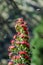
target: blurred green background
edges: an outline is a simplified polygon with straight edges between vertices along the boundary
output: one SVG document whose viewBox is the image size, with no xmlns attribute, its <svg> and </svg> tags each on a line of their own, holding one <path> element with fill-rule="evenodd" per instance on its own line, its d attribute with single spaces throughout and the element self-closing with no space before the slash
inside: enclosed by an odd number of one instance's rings
<svg viewBox="0 0 43 65">
<path fill-rule="evenodd" d="M 10 42 L 13 36 L 16 32 L 14 26 L 16 21 L 19 17 L 23 17 L 24 19 L 24 21 L 25 19 L 28 24 L 28 26 L 30 34 L 30 47 L 32 56 L 31 54 L 32 59 L 31 64 L 32 65 L 43 65 L 43 0 L 0 0 L 0 65 L 7 65 L 8 59 L 9 58 L 8 55 L 8 49 L 7 51 L 9 44 L 10 46 Z"/>
</svg>

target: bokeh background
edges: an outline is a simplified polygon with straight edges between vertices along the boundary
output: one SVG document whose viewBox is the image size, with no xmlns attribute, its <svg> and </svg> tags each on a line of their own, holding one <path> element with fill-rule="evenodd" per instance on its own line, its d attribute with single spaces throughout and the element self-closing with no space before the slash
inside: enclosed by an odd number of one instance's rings
<svg viewBox="0 0 43 65">
<path fill-rule="evenodd" d="M 0 65 L 7 65 L 9 57 L 8 56 L 8 48 L 10 44 L 10 42 L 13 36 L 16 32 L 15 27 L 14 29 L 14 25 L 17 19 L 20 17 L 24 18 L 24 19 L 28 24 L 28 26 L 30 34 L 30 40 L 31 50 L 32 48 L 31 53 L 33 54 L 32 58 L 32 62 L 31 65 L 43 65 L 43 52 L 42 54 L 43 50 L 43 0 L 0 0 Z M 40 59 L 39 61 L 39 58 L 34 58 L 38 56 L 37 55 L 36 53 L 39 53 L 38 57 L 39 55 Z M 39 51 L 40 52 L 37 51 L 38 49 Z M 40 63 L 40 64 L 37 63 L 41 62 Z"/>
</svg>

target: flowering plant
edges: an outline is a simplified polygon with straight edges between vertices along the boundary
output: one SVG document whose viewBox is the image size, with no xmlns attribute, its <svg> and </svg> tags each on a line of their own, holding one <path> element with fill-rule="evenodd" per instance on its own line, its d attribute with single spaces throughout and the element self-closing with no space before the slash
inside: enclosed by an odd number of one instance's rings
<svg viewBox="0 0 43 65">
<path fill-rule="evenodd" d="M 30 65 L 30 53 L 29 55 L 30 49 L 29 38 L 29 34 L 27 26 L 27 23 L 22 19 L 24 18 L 19 18 L 16 23 L 15 27 L 17 34 L 13 36 L 13 40 L 11 41 L 11 45 L 8 49 L 8 50 L 10 53 L 9 54 L 9 58 L 12 60 L 7 64 L 10 65 Z"/>
</svg>

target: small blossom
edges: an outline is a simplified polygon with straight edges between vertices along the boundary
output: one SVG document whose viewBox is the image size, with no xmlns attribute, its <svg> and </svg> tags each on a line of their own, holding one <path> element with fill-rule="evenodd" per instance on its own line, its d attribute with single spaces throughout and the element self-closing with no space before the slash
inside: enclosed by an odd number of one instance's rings
<svg viewBox="0 0 43 65">
<path fill-rule="evenodd" d="M 20 42 L 18 41 L 16 41 L 16 44 L 20 44 Z"/>
<path fill-rule="evenodd" d="M 25 51 L 19 51 L 19 54 L 27 54 L 27 52 Z"/>
<path fill-rule="evenodd" d="M 14 40 L 16 37 L 16 35 L 14 35 L 13 38 Z"/>
<path fill-rule="evenodd" d="M 23 31 L 28 31 L 28 28 L 26 27 L 22 28 L 25 30 Z"/>
<path fill-rule="evenodd" d="M 16 56 L 14 54 L 11 59 L 14 60 L 16 59 Z"/>
<path fill-rule="evenodd" d="M 19 59 L 22 57 L 19 55 L 14 55 L 13 57 L 12 55 L 12 60 Z"/>
<path fill-rule="evenodd" d="M 20 24 L 21 27 L 26 27 L 24 24 Z"/>
<path fill-rule="evenodd" d="M 19 65 L 26 65 L 24 64 L 16 64 Z"/>
<path fill-rule="evenodd" d="M 8 51 L 10 51 L 16 48 L 14 47 L 16 46 L 11 45 L 10 47 L 9 45 Z"/>
<path fill-rule="evenodd" d="M 26 30 L 25 34 L 29 34 L 28 30 L 27 32 Z"/>
<path fill-rule="evenodd" d="M 24 25 L 28 26 L 27 25 L 26 20 L 25 22 L 24 20 Z"/>
<path fill-rule="evenodd" d="M 28 36 L 27 36 L 22 33 L 21 35 L 20 33 L 20 37 L 24 38 L 28 38 Z"/>
<path fill-rule="evenodd" d="M 18 18 L 18 22 L 23 22 L 23 18 Z"/>
<path fill-rule="evenodd" d="M 20 59 L 21 57 L 22 56 L 18 55 L 17 54 L 16 59 Z"/>
<path fill-rule="evenodd" d="M 22 33 L 18 32 L 17 34 L 20 35 Z"/>
<path fill-rule="evenodd" d="M 13 49 L 16 47 L 14 46 L 13 45 L 8 48 Z"/>
<path fill-rule="evenodd" d="M 29 43 L 25 43 L 25 44 L 29 49 L 30 45 Z"/>
<path fill-rule="evenodd" d="M 9 57 L 11 57 L 13 53 L 11 53 L 13 52 L 9 53 Z"/>
<path fill-rule="evenodd" d="M 15 64 L 11 61 L 7 64 L 9 65 L 13 65 Z"/>
<path fill-rule="evenodd" d="M 23 44 L 24 46 L 24 44 L 28 47 L 31 45 L 25 41 L 22 41 L 21 44 Z"/>
<path fill-rule="evenodd" d="M 25 41 L 19 42 L 20 41 L 15 42 L 18 44 L 22 44 L 27 46 L 29 49 L 30 45 L 30 44 Z"/>
<path fill-rule="evenodd" d="M 24 38 L 24 34 L 21 34 L 20 37 Z"/>
<path fill-rule="evenodd" d="M 11 40 L 11 44 L 14 44 L 14 40 Z"/>
<path fill-rule="evenodd" d="M 27 55 L 23 57 L 26 59 L 29 59 L 29 56 Z"/>
</svg>

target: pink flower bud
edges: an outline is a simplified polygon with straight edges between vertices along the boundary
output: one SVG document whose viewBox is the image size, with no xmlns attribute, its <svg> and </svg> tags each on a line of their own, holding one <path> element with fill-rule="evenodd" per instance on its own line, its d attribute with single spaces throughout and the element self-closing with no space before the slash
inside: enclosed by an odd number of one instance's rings
<svg viewBox="0 0 43 65">
<path fill-rule="evenodd" d="M 16 35 L 14 35 L 13 38 L 14 40 L 16 37 Z"/>
<path fill-rule="evenodd" d="M 20 24 L 21 27 L 26 27 L 24 24 Z"/>
<path fill-rule="evenodd" d="M 18 32 L 17 34 L 20 35 L 22 33 Z"/>
<path fill-rule="evenodd" d="M 16 41 L 16 44 L 20 44 L 20 42 L 18 41 Z"/>
<path fill-rule="evenodd" d="M 9 57 L 13 56 L 12 55 L 12 53 L 9 53 Z"/>
<path fill-rule="evenodd" d="M 16 46 L 11 45 L 10 47 L 9 45 L 8 51 L 10 51 L 16 48 L 14 47 Z"/>
<path fill-rule="evenodd" d="M 16 64 L 19 65 L 26 65 L 24 64 Z"/>
<path fill-rule="evenodd" d="M 19 54 L 27 54 L 27 52 L 25 51 L 19 51 Z"/>
<path fill-rule="evenodd" d="M 15 64 L 11 61 L 7 64 L 9 65 L 13 65 Z"/>
<path fill-rule="evenodd" d="M 27 55 L 24 56 L 25 59 L 29 59 L 29 56 Z"/>
<path fill-rule="evenodd" d="M 27 25 L 26 20 L 25 22 L 24 20 L 24 25 L 28 26 Z"/>
<path fill-rule="evenodd" d="M 14 60 L 16 59 L 16 56 L 14 54 L 11 59 Z"/>
<path fill-rule="evenodd" d="M 11 44 L 14 44 L 14 40 L 11 40 Z"/>
<path fill-rule="evenodd" d="M 27 32 L 26 30 L 25 34 L 29 34 L 28 30 Z"/>
<path fill-rule="evenodd" d="M 16 59 L 20 59 L 21 57 L 22 56 L 18 55 L 17 54 Z"/>
<path fill-rule="evenodd" d="M 22 41 L 21 44 L 26 45 L 29 49 L 30 45 L 30 44 L 25 41 Z"/>
<path fill-rule="evenodd" d="M 11 46 L 8 48 L 13 49 L 15 48 L 15 46 Z"/>
<path fill-rule="evenodd" d="M 19 22 L 23 22 L 23 18 L 19 18 L 18 21 Z"/>
<path fill-rule="evenodd" d="M 23 28 L 25 29 L 23 30 L 28 31 L 28 28 L 26 27 Z"/>
<path fill-rule="evenodd" d="M 20 37 L 24 38 L 24 35 L 23 32 L 20 36 Z"/>
</svg>

